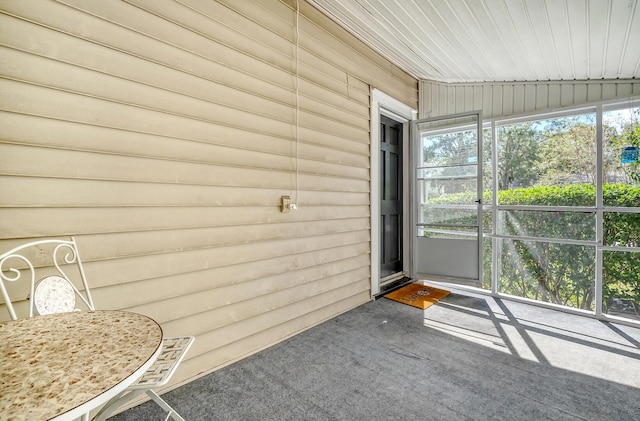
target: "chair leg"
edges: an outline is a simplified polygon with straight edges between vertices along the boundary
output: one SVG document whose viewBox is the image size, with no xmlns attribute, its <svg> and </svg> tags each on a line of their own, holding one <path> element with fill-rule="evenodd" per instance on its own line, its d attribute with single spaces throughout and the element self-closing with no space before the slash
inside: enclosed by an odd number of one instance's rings
<svg viewBox="0 0 640 421">
<path fill-rule="evenodd" d="M 143 393 L 145 393 L 159 406 L 166 412 L 168 413 L 165 419 L 167 421 L 170 417 L 176 421 L 185 421 L 185 419 L 178 414 L 173 408 L 156 393 L 150 389 L 146 390 L 142 389 L 138 389 L 117 395 L 105 404 L 102 409 L 98 412 L 94 418 L 94 421 L 105 421 L 117 409 L 125 402 L 135 398 Z"/>
<path fill-rule="evenodd" d="M 146 391 L 147 395 L 163 409 L 168 412 L 167 416 L 164 421 L 167 421 L 170 417 L 177 421 L 185 421 L 183 417 L 182 417 L 167 403 L 156 393 L 150 389 Z"/>
<path fill-rule="evenodd" d="M 120 407 L 123 403 L 140 395 L 145 392 L 142 390 L 137 390 L 127 391 L 125 390 L 117 395 L 110 399 L 93 418 L 94 421 L 104 421 L 112 415 L 114 411 Z"/>
</svg>

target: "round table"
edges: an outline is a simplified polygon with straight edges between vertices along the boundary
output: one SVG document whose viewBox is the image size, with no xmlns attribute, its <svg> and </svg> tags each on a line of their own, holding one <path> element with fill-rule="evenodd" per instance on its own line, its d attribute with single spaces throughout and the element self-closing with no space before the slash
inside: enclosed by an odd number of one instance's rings
<svg viewBox="0 0 640 421">
<path fill-rule="evenodd" d="M 155 360 L 161 351 L 162 339 L 162 329 L 154 320 L 136 313 L 120 311 L 82 311 L 35 317 L 0 323 L 0 360 L 2 368 L 0 379 L 0 412 L 2 419 L 66 420 L 76 418 L 103 404 L 137 380 Z"/>
</svg>

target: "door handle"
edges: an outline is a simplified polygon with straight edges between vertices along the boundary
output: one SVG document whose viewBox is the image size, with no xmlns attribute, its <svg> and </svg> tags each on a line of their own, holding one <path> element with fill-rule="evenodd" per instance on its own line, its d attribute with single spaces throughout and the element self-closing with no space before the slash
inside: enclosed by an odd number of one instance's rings
<svg viewBox="0 0 640 421">
<path fill-rule="evenodd" d="M 474 201 L 476 202 L 474 203 L 477 203 L 481 204 L 482 203 L 482 199 L 478 199 Z"/>
</svg>

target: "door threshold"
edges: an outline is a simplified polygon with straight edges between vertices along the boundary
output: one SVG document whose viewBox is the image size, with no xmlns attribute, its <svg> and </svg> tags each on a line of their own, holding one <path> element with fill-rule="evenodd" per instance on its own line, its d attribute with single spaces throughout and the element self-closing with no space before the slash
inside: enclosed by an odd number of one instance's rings
<svg viewBox="0 0 640 421">
<path fill-rule="evenodd" d="M 410 283 L 414 282 L 414 279 L 404 276 L 401 277 L 394 280 L 387 281 L 384 285 L 380 285 L 380 291 L 378 294 L 374 295 L 373 299 L 376 300 L 381 297 L 389 293 L 405 286 Z"/>
<path fill-rule="evenodd" d="M 406 277 L 404 273 L 402 272 L 398 272 L 380 279 L 379 284 L 381 287 L 385 285 L 392 282 Z"/>
</svg>

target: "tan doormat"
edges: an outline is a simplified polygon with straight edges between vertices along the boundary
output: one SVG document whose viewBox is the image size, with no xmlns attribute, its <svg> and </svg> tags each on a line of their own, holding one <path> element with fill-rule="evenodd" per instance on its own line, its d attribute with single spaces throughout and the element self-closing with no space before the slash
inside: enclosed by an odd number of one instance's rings
<svg viewBox="0 0 640 421">
<path fill-rule="evenodd" d="M 447 296 L 450 292 L 448 291 L 428 286 L 418 283 L 412 283 L 386 295 L 385 297 L 395 301 L 419 308 L 425 309 Z"/>
</svg>

